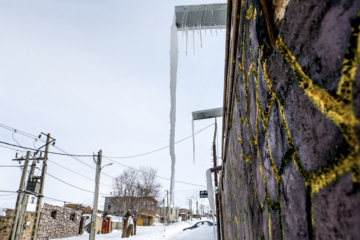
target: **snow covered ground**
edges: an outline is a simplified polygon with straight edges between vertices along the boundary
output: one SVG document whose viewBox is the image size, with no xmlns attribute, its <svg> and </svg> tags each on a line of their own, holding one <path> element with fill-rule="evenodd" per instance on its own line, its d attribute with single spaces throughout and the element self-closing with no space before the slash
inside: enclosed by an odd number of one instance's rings
<svg viewBox="0 0 360 240">
<path fill-rule="evenodd" d="M 172 239 L 177 240 L 210 240 L 214 239 L 213 226 L 209 226 L 205 225 L 195 229 L 183 231 L 183 229 L 189 227 L 193 225 L 199 221 L 188 221 L 184 222 L 179 222 L 171 224 L 168 226 L 162 224 L 158 224 L 151 226 L 144 227 L 140 226 L 137 227 L 137 236 L 132 236 L 128 239 L 137 240 L 168 240 Z M 113 231 L 112 233 L 106 234 L 96 234 L 96 240 L 120 239 L 122 232 L 120 231 Z M 88 233 L 85 233 L 81 236 L 66 238 L 62 240 L 85 240 L 89 239 Z M 212 220 L 204 219 L 210 221 Z"/>
</svg>

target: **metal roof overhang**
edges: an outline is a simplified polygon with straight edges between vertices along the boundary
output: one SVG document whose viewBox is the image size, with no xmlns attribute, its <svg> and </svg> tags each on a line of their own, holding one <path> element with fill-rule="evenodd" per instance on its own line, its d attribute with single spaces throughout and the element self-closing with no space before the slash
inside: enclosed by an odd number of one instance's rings
<svg viewBox="0 0 360 240">
<path fill-rule="evenodd" d="M 227 7 L 227 3 L 223 4 L 214 4 L 198 5 L 176 6 L 175 8 L 176 20 L 176 24 L 178 31 L 182 31 L 188 28 L 189 30 L 200 29 L 225 29 L 226 25 Z"/>
</svg>

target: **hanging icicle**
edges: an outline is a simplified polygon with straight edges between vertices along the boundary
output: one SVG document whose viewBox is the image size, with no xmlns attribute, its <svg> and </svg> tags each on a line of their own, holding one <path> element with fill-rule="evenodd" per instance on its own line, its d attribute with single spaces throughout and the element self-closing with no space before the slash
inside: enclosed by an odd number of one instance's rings
<svg viewBox="0 0 360 240">
<path fill-rule="evenodd" d="M 174 203 L 175 171 L 175 164 L 176 160 L 175 153 L 175 133 L 176 111 L 176 88 L 177 78 L 178 56 L 178 40 L 176 24 L 176 15 L 174 12 L 173 22 L 171 26 L 171 33 L 170 40 L 171 38 L 170 49 L 170 99 L 171 103 L 170 116 L 170 145 L 171 167 L 171 172 L 170 195 L 170 203 L 172 204 Z"/>
</svg>

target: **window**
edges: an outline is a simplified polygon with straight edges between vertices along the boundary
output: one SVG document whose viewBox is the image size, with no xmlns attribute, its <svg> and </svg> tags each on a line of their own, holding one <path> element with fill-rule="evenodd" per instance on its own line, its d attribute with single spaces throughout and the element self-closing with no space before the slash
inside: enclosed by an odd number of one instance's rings
<svg viewBox="0 0 360 240">
<path fill-rule="evenodd" d="M 73 221 L 75 221 L 75 214 L 71 214 L 70 216 L 70 220 Z"/>
<path fill-rule="evenodd" d="M 57 213 L 56 209 L 55 211 L 54 209 L 51 213 L 51 218 L 56 219 Z"/>
</svg>

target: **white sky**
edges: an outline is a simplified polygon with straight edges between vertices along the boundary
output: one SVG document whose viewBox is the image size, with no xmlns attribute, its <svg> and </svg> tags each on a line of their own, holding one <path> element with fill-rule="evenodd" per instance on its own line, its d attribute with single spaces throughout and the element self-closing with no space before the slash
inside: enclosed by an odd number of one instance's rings
<svg viewBox="0 0 360 240">
<path fill-rule="evenodd" d="M 71 154 L 91 154 L 102 149 L 105 156 L 129 156 L 151 151 L 169 145 L 170 81 L 169 65 L 170 29 L 175 6 L 182 5 L 214 3 L 210 1 L 163 0 L 159 1 L 81 0 L 74 1 L 44 0 L 10 1 L 0 0 L 0 102 L 1 116 L 0 123 L 36 135 L 41 132 L 50 133 L 56 140 L 56 145 Z M 196 33 L 195 55 L 192 51 L 192 41 L 189 36 L 188 56 L 185 55 L 186 40 L 179 31 L 179 58 L 177 88 L 177 114 L 175 139 L 179 140 L 191 134 L 191 111 L 222 107 L 225 39 L 225 30 L 214 32 L 211 38 L 209 30 L 202 34 L 204 48 L 200 48 L 200 36 Z M 211 149 L 214 130 L 213 126 L 196 135 L 196 165 L 192 164 L 192 138 L 176 145 L 176 180 L 198 184 L 204 187 L 175 183 L 175 205 L 183 206 L 192 195 L 197 199 L 199 189 L 206 190 L 205 170 L 212 167 Z M 48 173 L 81 188 L 94 191 L 94 182 L 64 169 L 53 163 L 62 165 L 95 180 L 94 170 L 72 158 L 50 155 L 48 165 Z M 71 202 L 92 205 L 93 194 L 76 189 L 46 175 L 44 196 Z M 137 169 L 142 166 L 151 166 L 157 169 L 159 176 L 170 178 L 170 156 L 168 148 L 152 154 L 136 158 L 114 160 Z M 0 190 L 17 191 L 21 174 L 20 169 L 0 167 Z M 13 137 L 23 146 L 33 147 L 34 140 L 0 127 L 0 141 L 16 144 Z M 14 165 L 15 151 L 0 147 L 0 165 Z M 0 192 L 0 208 L 14 207 L 16 196 Z M 100 193 L 112 192 L 113 179 L 102 174 Z M 102 169 L 105 174 L 115 177 L 126 168 L 117 164 Z M 195 121 L 195 132 L 211 124 L 214 120 Z M 164 190 L 170 187 L 170 181 L 159 179 Z M 91 158 L 80 158 L 87 164 L 95 167 Z M 103 159 L 103 165 L 109 163 L 108 159 Z M 43 202 L 54 203 L 47 198 Z M 50 151 L 59 151 L 51 146 Z M 221 117 L 218 121 L 221 130 Z M 206 205 L 208 200 L 201 200 Z M 223 0 L 216 3 L 227 2 Z"/>
</svg>

